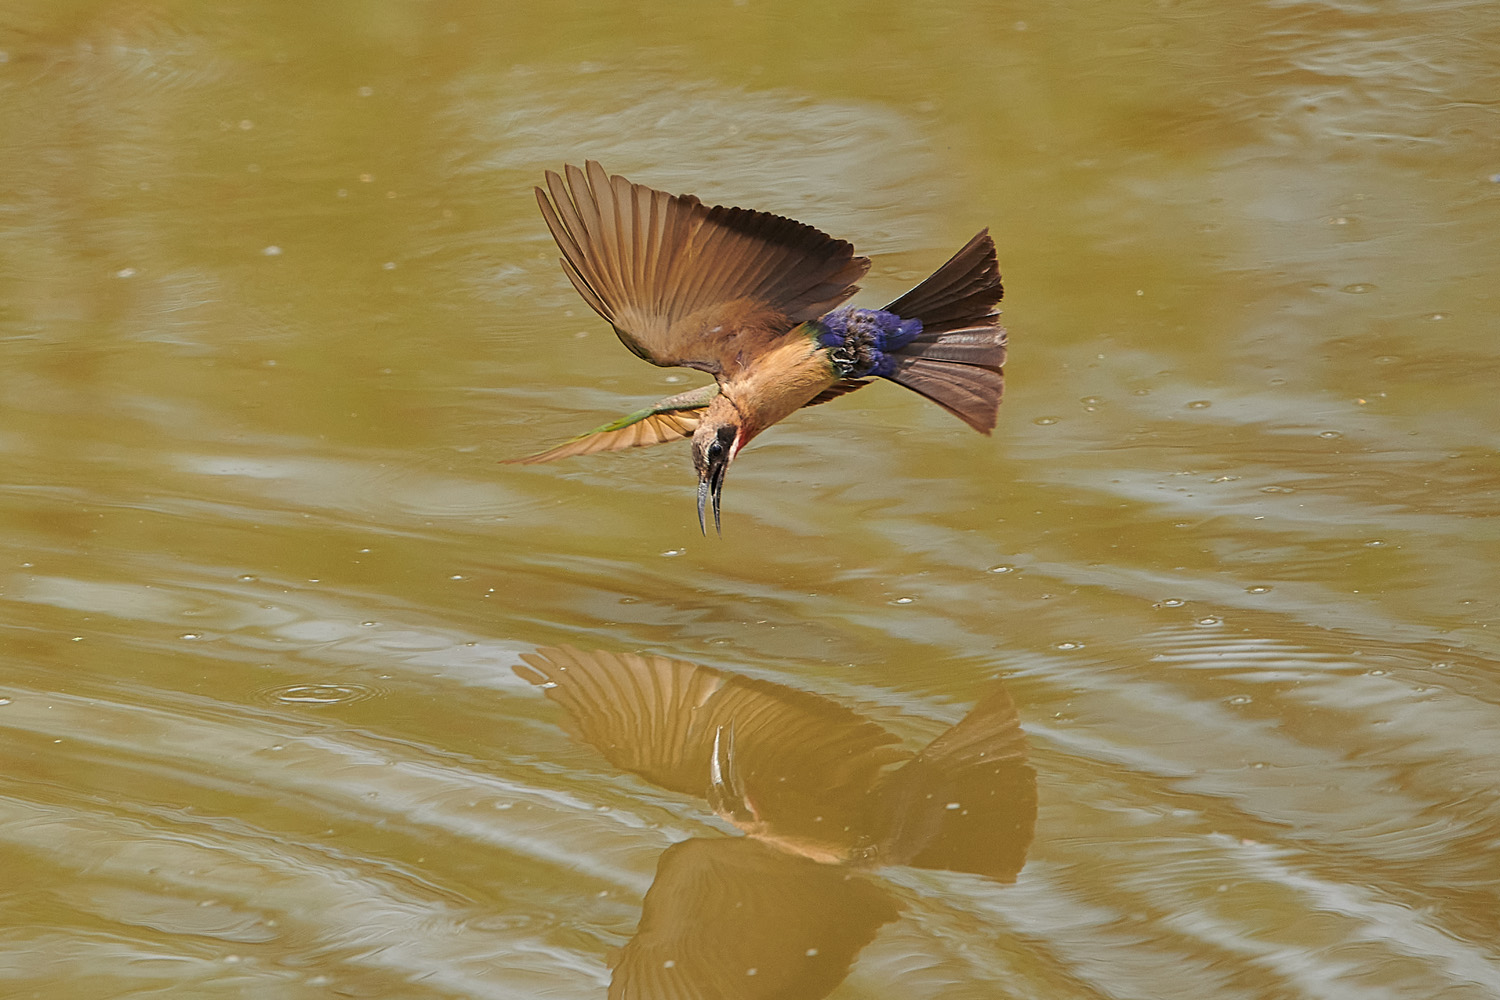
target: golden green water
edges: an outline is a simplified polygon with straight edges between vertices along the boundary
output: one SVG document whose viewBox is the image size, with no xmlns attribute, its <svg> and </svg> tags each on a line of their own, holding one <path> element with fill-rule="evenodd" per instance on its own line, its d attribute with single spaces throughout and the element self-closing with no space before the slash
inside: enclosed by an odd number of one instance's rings
<svg viewBox="0 0 1500 1000">
<path fill-rule="evenodd" d="M 700 941 L 674 967 L 720 984 L 680 995 L 881 997 L 1484 998 L 1500 995 L 1500 795 L 1499 531 L 1500 10 L 1485 2 L 1052 3 L 519 5 L 448 0 L 295 5 L 9 0 L 0 19 L 0 996 L 13 997 L 603 997 L 620 957 L 671 955 L 695 923 L 744 948 L 796 948 L 804 931 L 845 942 L 815 977 L 770 983 Z M 530 191 L 545 169 L 588 158 L 654 186 L 797 216 L 876 258 L 861 303 L 888 301 L 986 225 L 1000 246 L 1012 354 L 997 434 L 987 439 L 889 384 L 795 415 L 739 456 L 726 485 L 724 539 L 700 536 L 684 446 L 528 468 L 500 465 L 698 380 L 633 359 L 567 285 Z M 522 654 L 555 645 L 666 657 L 854 713 L 916 752 L 1006 691 L 1027 734 L 1037 807 L 1015 881 L 893 855 L 852 870 L 757 853 L 698 796 L 654 783 L 587 739 L 565 705 L 512 670 Z M 717 923 L 754 886 L 787 887 L 766 920 Z"/>
</svg>

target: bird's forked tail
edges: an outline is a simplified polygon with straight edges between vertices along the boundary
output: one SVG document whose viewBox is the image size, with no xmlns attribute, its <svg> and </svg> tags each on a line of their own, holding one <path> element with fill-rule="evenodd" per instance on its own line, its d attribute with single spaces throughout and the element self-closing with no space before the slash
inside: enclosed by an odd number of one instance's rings
<svg viewBox="0 0 1500 1000">
<path fill-rule="evenodd" d="M 1003 391 L 1002 366 L 1006 357 L 1006 330 L 999 325 L 997 305 L 1004 293 L 994 243 L 987 230 L 982 230 L 933 274 L 884 308 L 900 318 L 921 320 L 921 333 L 887 355 L 891 363 L 879 374 L 936 402 L 980 432 L 987 434 L 994 428 Z"/>
</svg>

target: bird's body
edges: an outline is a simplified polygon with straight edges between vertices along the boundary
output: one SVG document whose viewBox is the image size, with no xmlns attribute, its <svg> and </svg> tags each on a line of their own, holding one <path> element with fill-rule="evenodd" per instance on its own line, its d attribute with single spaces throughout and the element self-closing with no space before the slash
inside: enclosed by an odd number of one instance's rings
<svg viewBox="0 0 1500 1000">
<path fill-rule="evenodd" d="M 710 497 L 717 526 L 723 477 L 730 462 L 753 437 L 798 410 L 857 389 L 873 377 L 884 377 L 928 397 L 984 434 L 992 431 L 1003 387 L 1006 334 L 995 307 L 1003 293 L 993 242 L 984 230 L 926 280 L 882 310 L 842 307 L 871 263 L 848 244 L 791 219 L 743 209 L 705 206 L 693 195 L 674 196 L 608 174 L 595 162 L 546 175 L 547 189 L 536 189 L 541 211 L 561 251 L 563 269 L 586 302 L 609 322 L 627 348 L 652 364 L 698 369 L 714 376 L 714 383 L 667 399 L 520 462 L 533 462 L 691 437 L 699 485 L 700 524 Z"/>
</svg>

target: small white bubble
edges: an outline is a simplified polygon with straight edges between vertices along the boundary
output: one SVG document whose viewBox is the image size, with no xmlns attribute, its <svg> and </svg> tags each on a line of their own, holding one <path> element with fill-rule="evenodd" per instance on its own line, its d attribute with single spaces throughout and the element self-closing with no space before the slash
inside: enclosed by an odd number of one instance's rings
<svg viewBox="0 0 1500 1000">
<path fill-rule="evenodd" d="M 450 580 L 456 581 L 460 581 L 466 578 L 461 574 L 454 574 L 449 577 Z"/>
<path fill-rule="evenodd" d="M 396 263 L 392 261 L 387 261 L 382 265 L 383 269 L 388 271 L 396 269 Z"/>
<path fill-rule="evenodd" d="M 1196 624 L 1200 626 L 1207 627 L 1217 626 L 1222 624 L 1222 618 L 1215 616 L 1206 616 L 1201 618 L 1197 619 Z"/>
<path fill-rule="evenodd" d="M 1246 592 L 1250 594 L 1263 594 L 1271 592 L 1273 588 L 1268 585 L 1253 585 L 1246 588 Z"/>
<path fill-rule="evenodd" d="M 132 277 L 137 274 L 137 270 L 133 267 L 126 267 L 120 269 L 115 272 L 115 276 L 118 278 L 124 279 Z"/>
<path fill-rule="evenodd" d="M 262 251 L 263 255 L 271 257 L 282 255 L 282 248 L 276 245 L 267 245 Z"/>
<path fill-rule="evenodd" d="M 1037 425 L 1044 426 L 1052 425 L 1058 423 L 1058 418 L 1054 416 L 1044 416 L 1033 419 L 1033 423 Z"/>
<path fill-rule="evenodd" d="M 4 706 L 9 705 L 13 703 L 12 699 L 8 697 L 0 697 L 0 706 Z"/>
<path fill-rule="evenodd" d="M 1067 651 L 1084 648 L 1082 643 L 1067 641 L 1061 641 L 1053 645 L 1055 649 Z"/>
<path fill-rule="evenodd" d="M 909 597 L 901 597 L 888 602 L 894 605 L 908 605 L 914 603 L 915 598 Z"/>
<path fill-rule="evenodd" d="M 1253 699 L 1247 695 L 1237 695 L 1226 699 L 1227 703 L 1231 705 L 1244 705 L 1252 703 Z"/>
<path fill-rule="evenodd" d="M 685 548 L 679 548 L 675 549 L 671 549 L 665 550 L 660 554 L 664 557 L 677 557 L 685 554 Z"/>
<path fill-rule="evenodd" d="M 184 633 L 178 637 L 183 640 L 197 640 L 202 638 L 202 635 L 198 633 Z"/>
<path fill-rule="evenodd" d="M 1321 438 L 1331 440 L 1339 439 L 1343 437 L 1342 432 L 1331 430 L 1325 430 L 1317 435 Z"/>
<path fill-rule="evenodd" d="M 1363 294 L 1372 291 L 1377 287 L 1373 284 L 1369 283 L 1356 282 L 1342 287 L 1341 291 L 1351 294 Z"/>
<path fill-rule="evenodd" d="M 1206 409 L 1212 407 L 1212 402 L 1208 400 L 1195 400 L 1187 403 L 1185 408 L 1194 409 Z"/>
<path fill-rule="evenodd" d="M 1185 600 L 1176 598 L 1167 598 L 1155 603 L 1155 607 L 1173 608 L 1182 606 L 1186 603 Z"/>
<path fill-rule="evenodd" d="M 1015 567 L 1007 564 L 1000 564 L 988 568 L 986 572 L 993 574 L 1008 574 L 1015 571 Z"/>
</svg>

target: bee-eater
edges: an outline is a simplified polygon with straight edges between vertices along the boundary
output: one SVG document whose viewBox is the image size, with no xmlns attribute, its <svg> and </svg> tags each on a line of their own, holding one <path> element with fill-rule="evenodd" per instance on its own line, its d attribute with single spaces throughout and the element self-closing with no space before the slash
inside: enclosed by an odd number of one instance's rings
<svg viewBox="0 0 1500 1000">
<path fill-rule="evenodd" d="M 881 377 L 921 393 L 985 435 L 993 429 L 1003 389 L 1006 331 L 997 323 L 1002 287 L 993 241 L 983 229 L 931 276 L 881 310 L 844 306 L 871 264 L 849 244 L 787 217 L 739 208 L 704 205 L 697 196 L 668 194 L 607 173 L 591 160 L 583 168 L 567 165 L 562 176 L 550 170 L 536 193 L 541 212 L 562 254 L 562 268 L 590 307 L 611 324 L 626 348 L 655 365 L 694 368 L 714 376 L 711 384 L 664 399 L 545 452 L 513 461 L 524 463 L 692 438 L 700 526 L 706 533 L 705 504 L 711 499 L 716 531 L 720 526 L 720 500 L 726 469 L 749 440 L 798 409 L 837 397 Z"/>
</svg>

